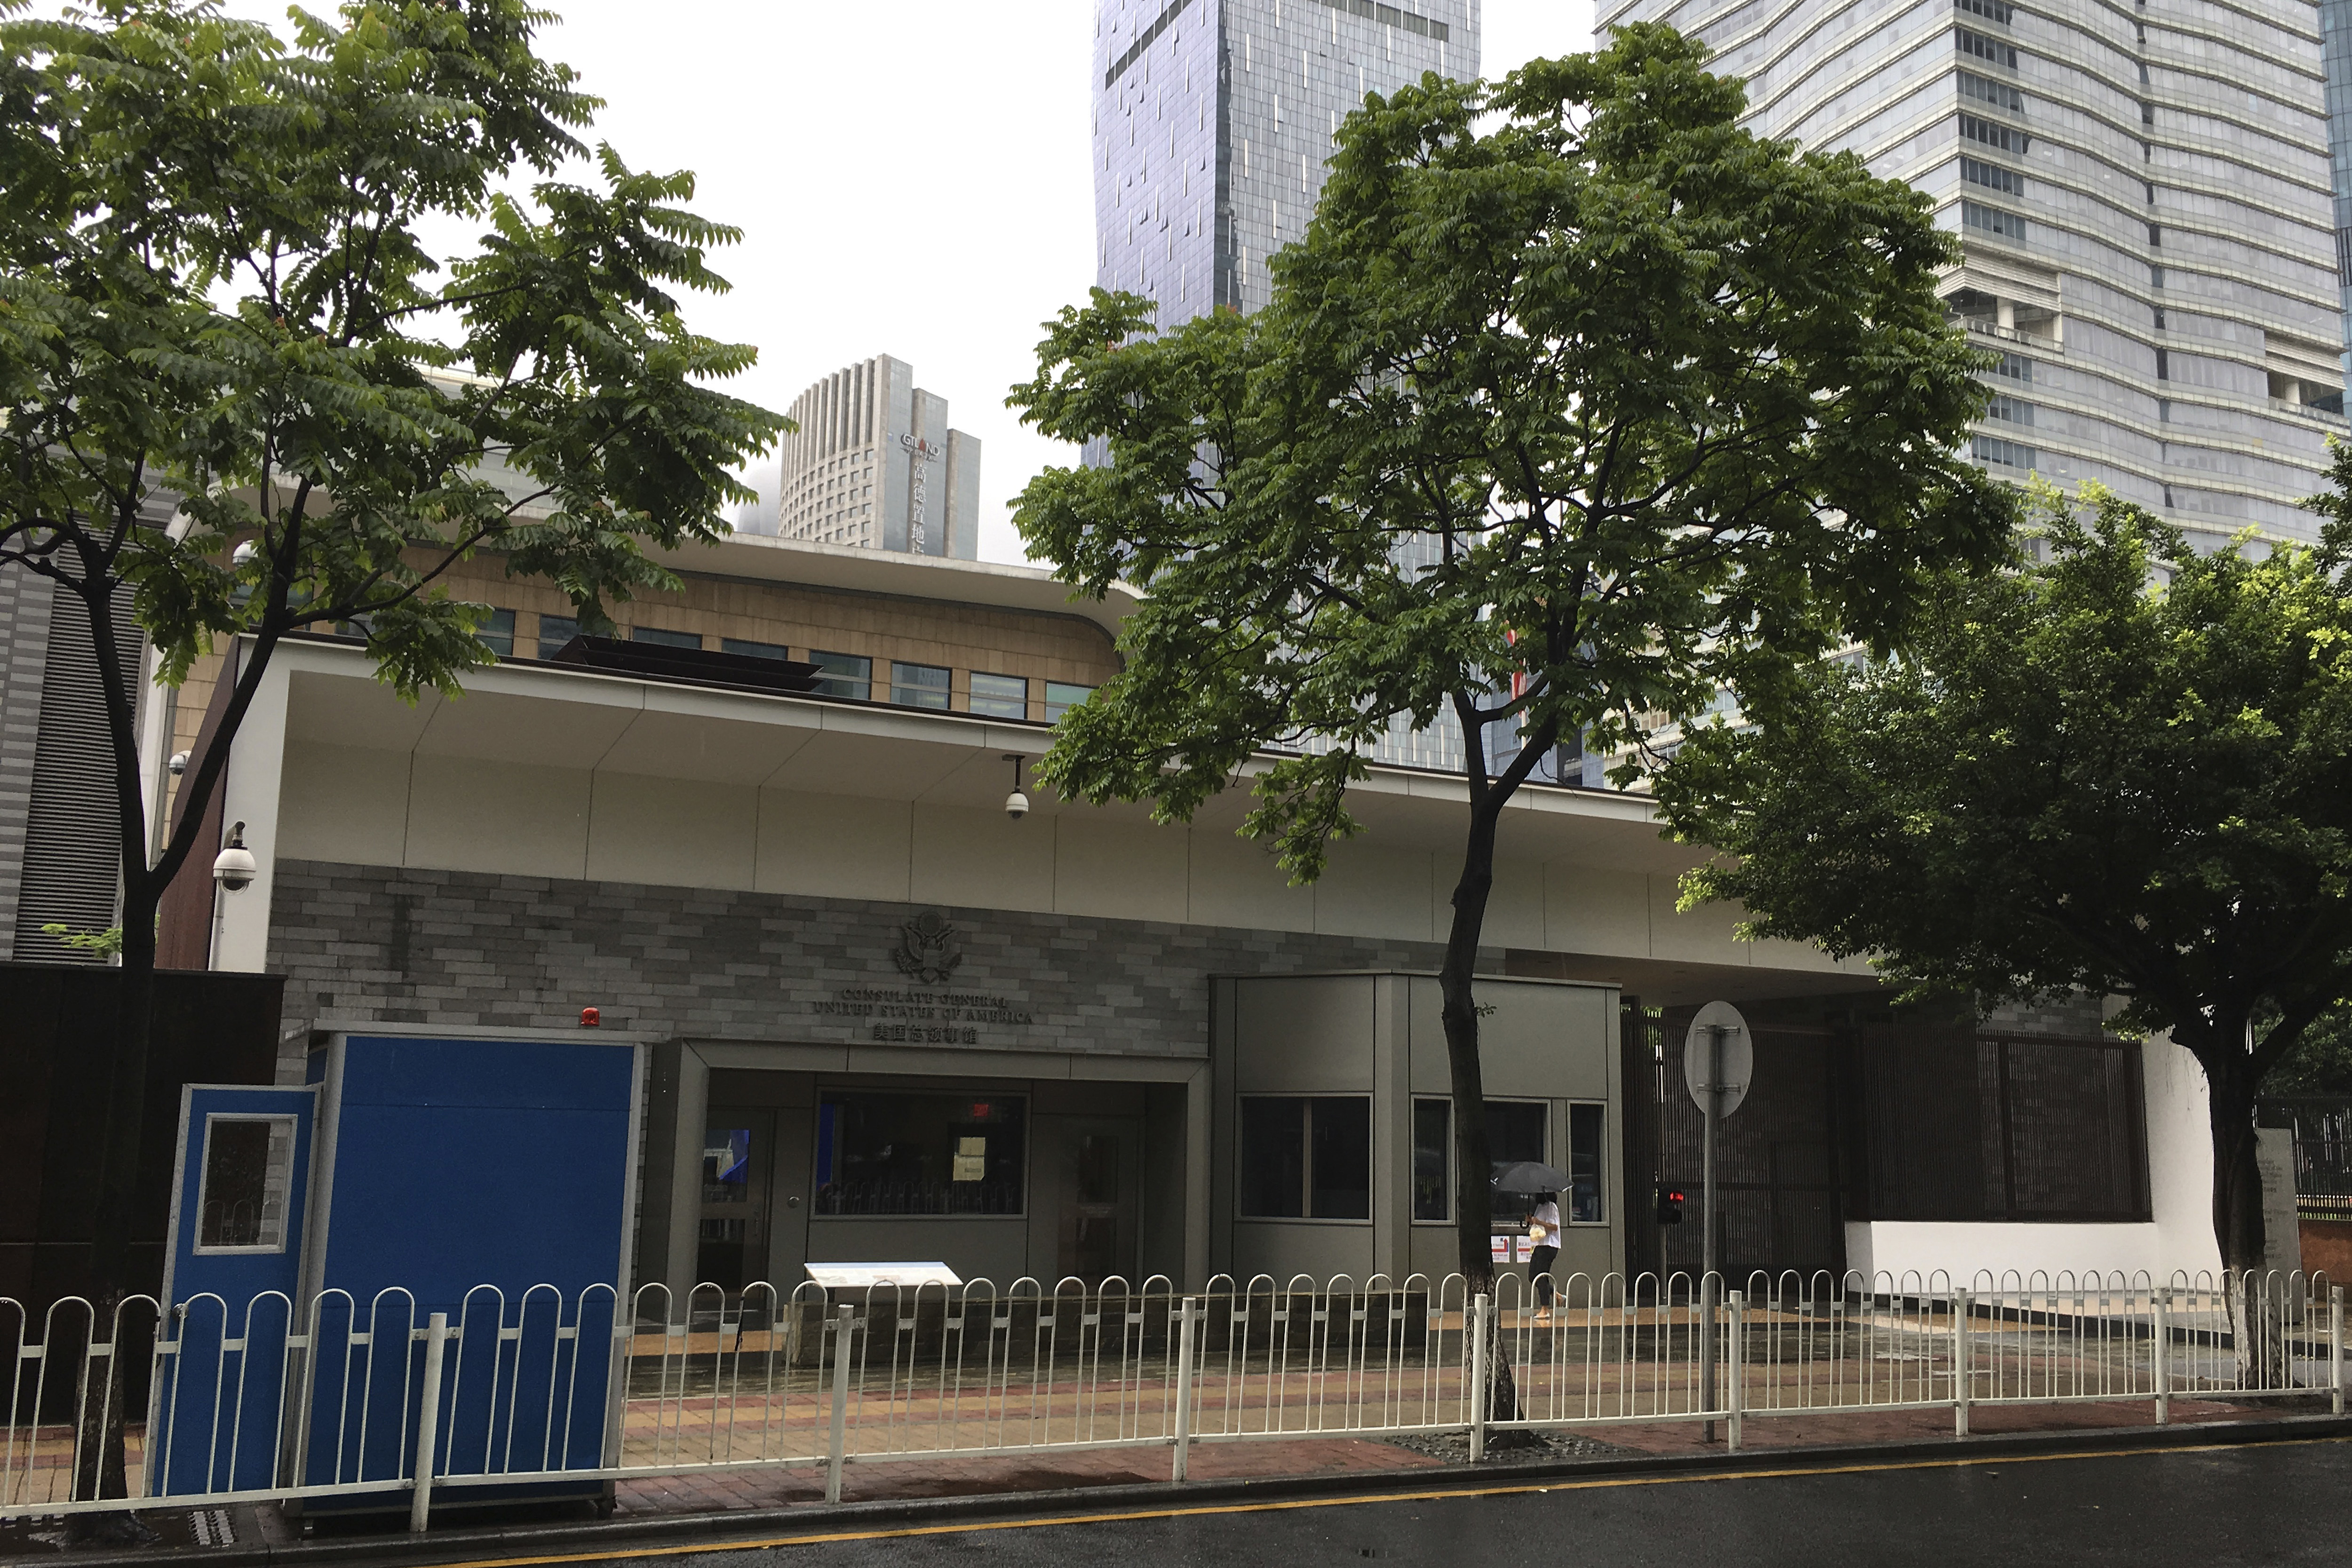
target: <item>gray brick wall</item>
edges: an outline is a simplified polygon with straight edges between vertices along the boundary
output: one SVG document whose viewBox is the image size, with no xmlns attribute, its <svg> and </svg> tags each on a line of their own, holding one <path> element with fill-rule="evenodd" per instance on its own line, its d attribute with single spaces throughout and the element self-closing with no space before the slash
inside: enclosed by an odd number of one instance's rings
<svg viewBox="0 0 2352 1568">
<path fill-rule="evenodd" d="M 582 1006 L 600 1006 L 606 1026 L 702 1039 L 872 1044 L 876 1028 L 955 1032 L 907 1043 L 1164 1055 L 1201 1055 L 1208 1042 L 1209 975 L 1391 967 L 1433 970 L 1443 958 L 1438 944 L 952 908 L 940 910 L 958 931 L 962 960 L 946 980 L 928 984 L 900 969 L 906 926 L 925 906 L 281 860 L 276 872 L 269 965 L 287 974 L 286 1068 L 295 1070 L 310 1028 L 361 1022 L 401 1022 L 466 1026 L 575 1026 Z M 1482 955 L 1481 971 L 1500 973 L 1500 949 Z"/>
</svg>

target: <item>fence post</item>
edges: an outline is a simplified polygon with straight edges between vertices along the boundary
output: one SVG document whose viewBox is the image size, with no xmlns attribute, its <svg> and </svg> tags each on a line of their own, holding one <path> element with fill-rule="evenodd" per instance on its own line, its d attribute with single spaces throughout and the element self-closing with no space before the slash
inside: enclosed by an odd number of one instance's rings
<svg viewBox="0 0 2352 1568">
<path fill-rule="evenodd" d="M 1970 1401 L 1972 1394 L 1973 1350 L 1970 1318 L 1971 1296 L 1968 1290 L 1958 1290 L 1953 1297 L 1954 1326 L 1954 1385 L 1955 1436 L 1962 1439 L 1969 1435 Z"/>
<path fill-rule="evenodd" d="M 1471 1305 L 1470 1324 L 1471 1353 L 1468 1366 L 1472 1382 L 1469 1439 L 1469 1462 L 1477 1463 L 1483 1459 L 1486 1434 L 1488 1376 L 1487 1323 L 1491 1299 L 1483 1293 L 1476 1296 Z"/>
<path fill-rule="evenodd" d="M 2340 1417 L 2346 1411 L 2345 1339 L 2344 1331 L 2345 1290 L 2342 1286 L 2332 1286 L 2330 1304 L 2330 1347 L 2333 1414 Z"/>
<path fill-rule="evenodd" d="M 1727 1293 L 1730 1342 L 1727 1373 L 1727 1451 L 1737 1452 L 1741 1446 L 1744 1356 L 1744 1293 L 1737 1290 Z"/>
<path fill-rule="evenodd" d="M 1188 1479 L 1189 1447 L 1192 1433 L 1192 1373 L 1195 1336 L 1192 1300 L 1189 1296 L 1179 1299 L 1180 1321 L 1177 1353 L 1175 1436 L 1171 1481 L 1181 1483 Z"/>
<path fill-rule="evenodd" d="M 2169 1381 L 2169 1286 L 2157 1289 L 2152 1297 L 2152 1378 L 2155 1398 L 2155 1421 L 2158 1426 L 2168 1425 L 2170 1398 Z"/>
<path fill-rule="evenodd" d="M 833 1336 L 835 1359 L 825 1500 L 830 1505 L 841 1501 L 843 1471 L 845 1460 L 849 1374 L 850 1342 L 853 1334 L 854 1307 L 845 1302 L 838 1310 Z"/>
<path fill-rule="evenodd" d="M 446 1312 L 431 1312 L 425 1333 L 425 1357 L 419 1409 L 409 1528 L 413 1533 L 427 1531 L 448 1321 Z"/>
</svg>

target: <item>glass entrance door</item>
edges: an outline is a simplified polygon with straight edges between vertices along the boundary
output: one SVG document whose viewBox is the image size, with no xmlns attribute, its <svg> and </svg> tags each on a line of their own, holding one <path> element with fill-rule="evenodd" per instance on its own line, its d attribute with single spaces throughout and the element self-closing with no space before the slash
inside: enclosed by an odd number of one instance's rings
<svg viewBox="0 0 2352 1568">
<path fill-rule="evenodd" d="M 1135 1284 L 1139 1238 L 1140 1125 L 1132 1121 L 1087 1119 L 1066 1122 L 1061 1142 L 1061 1212 L 1058 1229 L 1058 1273 L 1096 1285 L 1115 1275 Z"/>
<path fill-rule="evenodd" d="M 769 1190 L 774 1163 L 772 1110 L 716 1110 L 709 1119 L 702 1155 L 700 1218 L 696 1276 L 698 1282 L 719 1285 L 735 1301 L 746 1287 L 768 1279 Z"/>
</svg>

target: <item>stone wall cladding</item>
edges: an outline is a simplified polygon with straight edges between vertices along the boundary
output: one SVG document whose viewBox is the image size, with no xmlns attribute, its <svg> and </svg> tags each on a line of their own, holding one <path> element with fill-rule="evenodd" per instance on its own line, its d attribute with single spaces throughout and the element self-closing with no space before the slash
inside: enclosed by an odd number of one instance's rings
<svg viewBox="0 0 2352 1568">
<path fill-rule="evenodd" d="M 814 1044 L 874 1044 L 874 1027 L 955 1027 L 953 1043 L 1014 1049 L 1199 1058 L 1208 1050 L 1209 976 L 1381 968 L 1436 969 L 1442 945 L 940 906 L 957 931 L 962 959 L 947 980 L 930 985 L 902 972 L 897 956 L 923 905 L 281 860 L 275 875 L 269 967 L 287 975 L 285 1040 L 299 1053 L 310 1029 L 376 1022 L 477 1026 L 576 1027 L 582 1006 L 599 1006 L 605 1026 L 671 1037 Z M 961 993 L 955 1017 L 859 1016 L 817 1011 L 855 990 L 908 994 L 918 1008 Z M 1032 1021 L 1004 1022 L 977 999 L 996 998 Z M 1500 972 L 1500 949 L 1482 953 L 1481 972 Z"/>
</svg>

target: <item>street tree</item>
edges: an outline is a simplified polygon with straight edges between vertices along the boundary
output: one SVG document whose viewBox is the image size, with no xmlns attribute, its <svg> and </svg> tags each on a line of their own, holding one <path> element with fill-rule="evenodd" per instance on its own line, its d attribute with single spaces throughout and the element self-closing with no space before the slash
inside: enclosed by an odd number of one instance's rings
<svg viewBox="0 0 2352 1568">
<path fill-rule="evenodd" d="M 1463 736 L 1464 844 L 1441 973 L 1452 1094 L 1460 1269 L 1481 1289 L 1492 1279 L 1487 1148 L 1474 973 L 1507 805 L 1561 741 L 1612 751 L 1731 690 L 1765 710 L 1792 671 L 1842 638 L 1898 641 L 1939 568 L 1994 561 L 2011 523 L 2006 493 L 1954 455 L 1980 401 L 1976 355 L 1946 322 L 1933 283 L 1956 253 L 1919 195 L 1846 157 L 1807 153 L 1740 130 L 1741 86 L 1706 71 L 1704 47 L 1664 26 L 1635 26 L 1596 54 L 1533 62 L 1494 85 L 1425 79 L 1347 119 L 1311 225 L 1270 263 L 1271 303 L 1157 331 L 1150 301 L 1100 290 L 1049 324 L 1036 378 L 1010 399 L 1045 434 L 1100 447 L 1102 464 L 1046 470 L 1020 497 L 1016 521 L 1032 551 L 1086 595 L 1126 580 L 1143 593 L 1122 634 L 1125 669 L 1065 718 L 1039 777 L 1070 798 L 1150 800 L 1160 821 L 1181 820 L 1244 777 L 1256 794 L 1243 833 L 1268 842 L 1295 880 L 1317 878 L 1332 842 L 1356 832 L 1346 797 L 1392 729 L 1451 725 Z"/>
<path fill-rule="evenodd" d="M 1696 733 L 1658 781 L 1661 800 L 1676 830 L 1723 853 L 1686 879 L 1685 900 L 1739 900 L 1755 934 L 1817 942 L 1837 955 L 1868 955 L 1915 994 L 1969 994 L 1982 1004 L 2083 994 L 2122 999 L 2116 1026 L 2129 1032 L 2166 1030 L 2200 1062 L 2210 1090 L 2213 1232 L 2227 1268 L 2259 1269 L 2265 1251 L 2253 1103 L 2261 1080 L 2352 994 L 2352 598 L 2345 583 L 2352 454 L 2339 450 L 2323 546 L 2195 552 L 2174 528 L 2090 485 L 2077 505 L 2044 489 L 2032 531 L 2046 559 L 1990 580 L 1953 577 L 1931 601 L 1905 658 L 1817 667 L 1767 723 Z"/>
<path fill-rule="evenodd" d="M 227 16 L 212 0 L 99 0 L 58 20 L 30 17 L 26 0 L 0 3 L 0 569 L 47 579 L 61 616 L 81 616 L 97 650 L 114 788 L 90 809 L 110 813 L 121 849 L 121 1003 L 98 1183 L 94 1280 L 102 1304 L 122 1297 L 142 1116 L 158 900 L 184 866 L 215 850 L 196 838 L 243 719 L 287 634 L 359 625 L 380 676 L 410 700 L 495 660 L 476 632 L 488 609 L 446 591 L 448 568 L 483 551 L 565 588 L 588 629 L 608 628 L 605 603 L 674 584 L 647 552 L 724 534 L 723 508 L 750 495 L 730 471 L 768 447 L 787 422 L 710 385 L 751 366 L 755 350 L 696 335 L 679 318 L 683 296 L 724 289 L 705 255 L 739 234 L 691 213 L 692 175 L 640 174 L 580 137 L 600 103 L 532 45 L 548 15 L 517 0 L 384 0 L 293 16 L 289 36 Z M 163 683 L 182 682 L 201 655 L 246 639 L 214 741 L 181 780 L 176 825 L 155 850 L 142 805 L 130 639 L 144 637 Z"/>
</svg>

